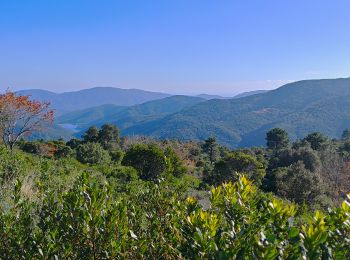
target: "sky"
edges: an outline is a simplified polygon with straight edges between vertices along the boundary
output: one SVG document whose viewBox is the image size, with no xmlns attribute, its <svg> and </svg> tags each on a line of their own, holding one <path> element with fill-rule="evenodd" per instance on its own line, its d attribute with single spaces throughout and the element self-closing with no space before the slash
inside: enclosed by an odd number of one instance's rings
<svg viewBox="0 0 350 260">
<path fill-rule="evenodd" d="M 304 79 L 350 77 L 350 39 L 349 20 L 350 1 L 346 0 L 240 0 L 49 0 L 1 0 L 0 5 L 0 90 L 10 88 L 14 90 L 34 88 L 39 88 L 59 92 L 69 91 L 100 86 L 108 86 L 124 88 L 135 88 L 179 94 L 194 94 L 205 93 L 227 95 L 259 89 L 272 89 L 289 82 Z"/>
</svg>

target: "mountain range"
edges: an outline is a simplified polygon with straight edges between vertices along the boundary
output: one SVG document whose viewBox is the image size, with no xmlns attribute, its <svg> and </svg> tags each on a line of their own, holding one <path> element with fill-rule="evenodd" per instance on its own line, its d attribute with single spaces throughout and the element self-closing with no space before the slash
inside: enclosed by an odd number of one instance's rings
<svg viewBox="0 0 350 260">
<path fill-rule="evenodd" d="M 143 103 L 148 101 L 155 100 L 171 96 L 171 94 L 168 94 L 156 92 L 146 91 L 138 89 L 125 89 L 109 87 L 98 87 L 76 91 L 60 93 L 56 93 L 45 90 L 36 89 L 23 90 L 16 92 L 21 95 L 30 95 L 32 99 L 43 101 L 50 101 L 53 108 L 56 108 L 58 114 L 62 114 L 64 113 L 88 108 L 108 104 L 113 104 L 121 106 L 130 106 Z"/>
<path fill-rule="evenodd" d="M 59 116 L 56 120 L 57 123 L 61 125 L 75 125 L 77 129 L 82 131 L 92 125 L 100 126 L 106 122 L 114 124 L 123 130 L 129 127 L 162 118 L 166 116 L 190 107 L 201 102 L 207 101 L 205 99 L 197 97 L 183 96 L 177 95 L 179 96 L 172 96 L 162 99 L 146 102 L 142 104 L 126 107 L 114 105 L 105 105 L 72 112 Z"/>
<path fill-rule="evenodd" d="M 159 138 L 175 138 L 183 140 L 197 139 L 202 140 L 210 136 L 216 136 L 219 142 L 232 147 L 263 145 L 266 132 L 272 128 L 279 127 L 286 129 L 289 133 L 292 139 L 301 138 L 312 131 L 319 131 L 332 137 L 338 137 L 344 129 L 350 127 L 350 79 L 336 79 L 332 80 L 313 80 L 301 81 L 285 85 L 275 90 L 259 94 L 252 95 L 241 98 L 225 100 L 219 100 L 215 99 L 200 103 L 189 108 L 150 122 L 139 124 L 125 130 L 123 134 L 141 134 Z"/>
<path fill-rule="evenodd" d="M 171 138 L 183 140 L 203 140 L 211 136 L 215 136 L 219 142 L 230 147 L 255 146 L 263 145 L 266 132 L 272 128 L 279 127 L 286 129 L 292 139 L 300 138 L 313 131 L 319 131 L 331 137 L 339 137 L 344 128 L 350 128 L 350 78 L 345 79 L 307 80 L 290 83 L 272 91 L 259 91 L 244 93 L 232 98 L 216 97 L 212 99 L 207 96 L 174 96 L 167 94 L 152 92 L 144 97 L 137 96 L 134 100 L 131 95 L 120 103 L 121 96 L 115 99 L 108 97 L 104 101 L 102 95 L 88 106 L 88 102 L 84 104 L 63 99 L 60 104 L 62 109 L 56 121 L 61 127 L 68 128 L 72 126 L 76 136 L 80 136 L 82 132 L 92 125 L 100 126 L 104 123 L 112 123 L 120 127 L 123 135 L 144 135 L 156 138 Z M 76 105 L 84 109 L 72 108 Z M 92 90 L 86 90 L 81 93 L 88 93 Z M 96 87 L 93 91 L 99 91 Z"/>
</svg>

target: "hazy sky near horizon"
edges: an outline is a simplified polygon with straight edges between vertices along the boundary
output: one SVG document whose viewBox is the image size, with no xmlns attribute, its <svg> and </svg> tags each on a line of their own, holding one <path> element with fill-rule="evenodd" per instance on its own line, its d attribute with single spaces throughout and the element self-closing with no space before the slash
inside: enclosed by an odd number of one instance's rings
<svg viewBox="0 0 350 260">
<path fill-rule="evenodd" d="M 39 88 L 60 92 L 100 86 L 132 88 L 183 94 L 207 93 L 228 95 L 256 89 L 271 89 L 288 82 L 302 79 L 323 78 L 350 77 L 350 41 L 349 20 L 350 1 L 344 0 L 263 0 L 246 0 L 242 1 L 224 0 L 217 1 L 211 0 L 56 0 L 5 0 L 0 2 L 0 90 L 10 87 L 14 90 L 32 88 Z"/>
</svg>

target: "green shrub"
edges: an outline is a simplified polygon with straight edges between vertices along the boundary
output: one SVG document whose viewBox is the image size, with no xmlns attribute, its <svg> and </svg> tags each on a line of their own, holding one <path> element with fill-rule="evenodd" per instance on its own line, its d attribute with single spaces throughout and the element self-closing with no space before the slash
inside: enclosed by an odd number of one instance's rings
<svg viewBox="0 0 350 260">
<path fill-rule="evenodd" d="M 111 157 L 111 158 L 116 164 L 120 164 L 122 161 L 124 156 L 124 152 L 122 150 L 118 149 L 114 149 L 110 151 L 109 152 L 109 153 Z"/>
<path fill-rule="evenodd" d="M 213 171 L 209 172 L 205 177 L 205 181 L 211 184 L 217 185 L 224 182 L 235 181 L 238 177 L 238 173 L 243 173 L 250 177 L 253 181 L 254 180 L 256 185 L 260 186 L 264 177 L 266 173 L 265 170 L 264 165 L 260 162 L 252 155 L 246 154 L 242 152 L 232 152 L 229 153 L 219 161 L 215 163 Z"/>
<path fill-rule="evenodd" d="M 168 173 L 169 173 L 176 177 L 180 177 L 186 174 L 187 170 L 182 161 L 178 156 L 173 149 L 169 148 L 167 148 L 164 153 L 165 155 L 168 168 Z"/>
<path fill-rule="evenodd" d="M 299 204 L 306 203 L 311 206 L 314 205 L 318 198 L 324 193 L 321 181 L 319 174 L 312 172 L 305 168 L 304 164 L 300 161 L 297 162 L 288 167 L 282 168 L 277 168 L 272 174 L 271 183 L 272 191 L 281 197 L 286 198 L 295 202 Z"/>
<path fill-rule="evenodd" d="M 22 183 L 16 182 L 13 194 L 14 205 L 8 212 L 0 208 L 0 254 L 4 259 L 37 258 L 49 259 L 60 258 L 89 259 L 122 258 L 139 259 L 146 258 L 159 259 L 198 258 L 213 259 L 277 259 L 349 259 L 350 255 L 349 241 L 350 237 L 350 196 L 340 207 L 325 213 L 317 211 L 313 216 L 297 222 L 298 212 L 296 205 L 262 193 L 246 177 L 241 177 L 234 183 L 227 183 L 212 190 L 208 209 L 204 209 L 194 198 L 183 199 L 176 189 L 171 189 L 166 182 L 155 185 L 151 182 L 127 196 L 114 197 L 110 186 L 85 173 L 78 177 L 71 189 L 57 195 L 44 188 L 40 205 L 22 198 L 20 192 Z"/>
<path fill-rule="evenodd" d="M 153 181 L 157 180 L 166 169 L 166 161 L 164 153 L 158 146 L 151 144 L 152 145 L 142 144 L 137 144 L 130 148 L 126 153 L 123 159 L 122 164 L 126 166 L 130 166 L 136 169 L 138 173 L 140 178 L 144 180 L 153 180 Z"/>
<path fill-rule="evenodd" d="M 0 146 L 0 184 L 5 184 L 3 183 L 9 182 L 20 175 L 20 174 L 24 173 L 27 166 L 27 164 L 24 157 L 21 153 L 13 151 L 12 152 L 4 146 Z"/>
<path fill-rule="evenodd" d="M 77 148 L 76 152 L 77 158 L 77 160 L 83 163 L 94 164 L 101 164 L 108 163 L 111 159 L 109 153 L 105 150 L 104 150 L 100 144 L 96 143 L 88 143 L 84 144 L 80 144 Z"/>
</svg>

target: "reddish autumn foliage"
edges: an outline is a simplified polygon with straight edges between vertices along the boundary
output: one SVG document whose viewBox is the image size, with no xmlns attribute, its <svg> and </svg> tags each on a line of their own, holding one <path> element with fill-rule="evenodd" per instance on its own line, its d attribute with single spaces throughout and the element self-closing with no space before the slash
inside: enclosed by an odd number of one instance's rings
<svg viewBox="0 0 350 260">
<path fill-rule="evenodd" d="M 5 94 L 0 95 L 0 131 L 3 143 L 12 150 L 16 143 L 21 137 L 28 136 L 33 132 L 42 130 L 45 124 L 53 122 L 54 112 L 50 107 L 50 102 L 42 102 L 34 100 L 30 100 L 30 96 L 22 96 L 8 90 Z"/>
</svg>

